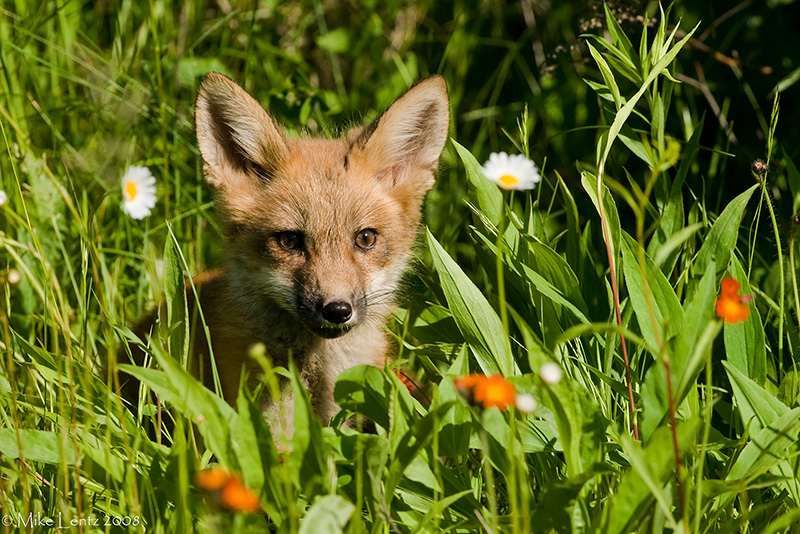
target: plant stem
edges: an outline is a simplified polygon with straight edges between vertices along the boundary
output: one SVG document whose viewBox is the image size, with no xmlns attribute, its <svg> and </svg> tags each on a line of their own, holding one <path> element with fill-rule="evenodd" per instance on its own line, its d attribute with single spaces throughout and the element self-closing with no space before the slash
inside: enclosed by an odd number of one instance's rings
<svg viewBox="0 0 800 534">
<path fill-rule="evenodd" d="M 781 244 L 778 225 L 771 199 L 768 194 L 766 187 L 768 171 L 774 144 L 774 134 L 776 129 L 779 112 L 779 93 L 776 92 L 774 98 L 767 143 L 767 155 L 766 168 L 761 176 L 756 175 L 761 184 L 763 193 L 766 198 L 775 236 L 778 257 L 779 271 L 779 322 L 778 327 L 779 331 L 778 344 L 778 364 L 782 370 L 783 360 L 783 330 L 784 322 L 785 278 Z"/>
<path fill-rule="evenodd" d="M 789 265 L 792 281 L 796 318 L 798 322 L 798 327 L 800 330 L 800 297 L 798 294 L 797 273 L 795 267 L 794 253 L 795 243 L 794 239 L 795 237 L 795 232 L 793 231 L 788 243 L 789 251 Z"/>
<path fill-rule="evenodd" d="M 521 451 L 517 453 L 517 441 L 516 410 L 511 409 L 507 413 L 509 418 L 510 436 L 509 444 L 506 450 L 510 468 L 508 475 L 508 496 L 512 527 L 512 532 L 516 534 L 520 532 L 520 495 L 521 485 L 519 481 L 519 477 L 524 474 L 524 470 L 519 465 L 520 458 L 524 458 L 524 454 Z M 528 530 L 522 532 L 528 532 Z"/>
<path fill-rule="evenodd" d="M 504 276 L 504 261 L 505 245 L 504 236 L 509 223 L 510 222 L 504 206 L 498 226 L 498 232 L 496 244 L 497 251 L 496 262 L 496 270 L 498 289 L 498 309 L 504 333 L 509 337 L 509 328 Z M 514 193 L 512 190 L 508 204 L 513 209 Z"/>
<path fill-rule="evenodd" d="M 785 296 L 785 279 L 782 249 L 781 245 L 778 225 L 772 202 L 766 190 L 766 173 L 761 181 L 761 185 L 766 197 L 766 201 L 772 223 L 775 236 L 778 259 L 779 273 L 779 314 L 778 318 L 779 322 L 778 326 L 779 330 L 778 343 L 778 359 L 779 365 L 782 365 L 783 343 L 783 332 Z"/>
<path fill-rule="evenodd" d="M 489 447 L 488 436 L 484 425 L 482 423 L 480 432 L 483 451 L 483 468 L 485 473 L 486 481 L 485 489 L 489 503 L 489 507 L 491 516 L 490 521 L 492 532 L 500 532 L 498 520 L 498 509 L 494 474 L 489 457 Z"/>
<path fill-rule="evenodd" d="M 619 294 L 616 276 L 616 269 L 613 252 L 611 246 L 611 236 L 603 201 L 602 188 L 602 181 L 603 169 L 601 165 L 597 178 L 597 199 L 602 229 L 608 257 L 615 312 L 618 326 L 623 327 L 619 299 Z M 621 334 L 620 338 L 624 362 L 629 404 L 632 420 L 633 434 L 635 439 L 639 441 L 639 435 L 638 426 L 636 420 L 636 411 L 632 388 L 632 381 L 629 360 L 625 338 Z"/>
<path fill-rule="evenodd" d="M 705 364 L 706 383 L 704 390 L 704 400 L 703 435 L 699 455 L 699 457 L 696 462 L 696 471 L 695 475 L 696 485 L 694 528 L 694 532 L 700 532 L 700 521 L 702 517 L 700 511 L 702 508 L 703 485 L 705 481 L 704 474 L 704 469 L 706 458 L 711 427 L 711 421 L 713 413 L 713 399 L 712 354 L 708 353 Z"/>
<path fill-rule="evenodd" d="M 669 415 L 672 432 L 671 432 L 676 471 L 676 480 L 679 504 L 679 510 L 681 518 L 685 520 L 685 502 L 684 491 L 681 479 L 681 469 L 680 452 L 677 437 L 677 424 L 675 416 L 675 407 L 673 394 L 672 371 L 670 359 L 665 354 L 664 361 L 666 375 Z"/>
</svg>

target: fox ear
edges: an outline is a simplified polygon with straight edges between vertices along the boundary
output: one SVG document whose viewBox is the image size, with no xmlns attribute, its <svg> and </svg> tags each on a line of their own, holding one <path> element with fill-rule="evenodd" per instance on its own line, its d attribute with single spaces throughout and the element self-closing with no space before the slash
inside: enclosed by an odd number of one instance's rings
<svg viewBox="0 0 800 534">
<path fill-rule="evenodd" d="M 427 78 L 413 87 L 391 105 L 389 109 L 375 121 L 363 129 L 352 142 L 351 151 L 356 150 L 360 152 L 371 172 L 382 179 L 391 179 L 394 185 L 407 184 L 424 193 L 432 186 L 439 159 L 447 139 L 449 126 L 449 104 L 445 79 L 438 75 Z"/>
<path fill-rule="evenodd" d="M 196 106 L 196 129 L 199 148 L 203 159 L 206 178 L 214 187 L 231 187 L 237 182 L 250 176 L 266 179 L 272 176 L 284 157 L 287 149 L 283 134 L 275 122 L 259 103 L 233 81 L 222 74 L 212 72 L 205 75 L 200 85 Z"/>
</svg>

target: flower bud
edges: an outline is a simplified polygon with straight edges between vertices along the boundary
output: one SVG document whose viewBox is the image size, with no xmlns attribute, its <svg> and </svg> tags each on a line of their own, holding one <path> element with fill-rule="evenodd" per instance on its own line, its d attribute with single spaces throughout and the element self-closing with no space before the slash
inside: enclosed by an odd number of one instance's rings
<svg viewBox="0 0 800 534">
<path fill-rule="evenodd" d="M 555 363 L 549 362 L 541 365 L 539 372 L 540 377 L 545 384 L 552 385 L 559 383 L 563 376 L 563 370 Z"/>
<path fill-rule="evenodd" d="M 11 268 L 13 269 L 9 269 L 6 275 L 6 279 L 9 284 L 14 285 L 18 284 L 21 280 L 21 275 L 18 270 Z"/>
<path fill-rule="evenodd" d="M 534 412 L 538 405 L 538 403 L 532 395 L 523 393 L 516 396 L 516 407 L 520 412 L 528 414 Z"/>
</svg>

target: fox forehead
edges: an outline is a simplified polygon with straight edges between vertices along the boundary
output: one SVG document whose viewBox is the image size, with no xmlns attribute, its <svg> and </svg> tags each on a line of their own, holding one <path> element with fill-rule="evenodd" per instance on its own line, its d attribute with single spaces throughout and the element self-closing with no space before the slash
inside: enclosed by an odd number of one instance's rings
<svg viewBox="0 0 800 534">
<path fill-rule="evenodd" d="M 440 156 L 447 138 L 449 116 L 445 80 L 437 75 L 424 80 L 407 91 L 370 125 L 352 130 L 342 139 L 291 138 L 255 100 L 233 81 L 220 74 L 210 73 L 204 77 L 199 90 L 196 108 L 197 137 L 207 181 L 216 189 L 216 205 L 230 236 L 248 228 L 269 231 L 300 230 L 309 235 L 343 235 L 371 227 L 390 235 L 393 243 L 409 249 L 412 239 L 401 234 L 413 235 L 418 225 L 423 197 L 433 184 Z"/>
<path fill-rule="evenodd" d="M 338 232 L 351 233 L 367 227 L 390 227 L 400 214 L 400 207 L 385 186 L 367 170 L 347 163 L 348 143 L 344 140 L 302 138 L 290 140 L 287 144 L 288 154 L 282 164 L 276 168 L 272 177 L 263 183 L 258 194 L 260 203 L 265 209 L 252 213 L 259 227 L 276 231 L 285 230 L 301 230 L 309 234 L 332 234 Z"/>
</svg>

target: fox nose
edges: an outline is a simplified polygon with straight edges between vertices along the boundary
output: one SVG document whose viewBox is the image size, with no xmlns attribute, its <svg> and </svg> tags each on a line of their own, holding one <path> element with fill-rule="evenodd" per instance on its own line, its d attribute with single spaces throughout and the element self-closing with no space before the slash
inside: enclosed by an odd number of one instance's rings
<svg viewBox="0 0 800 534">
<path fill-rule="evenodd" d="M 346 302 L 332 302 L 325 305 L 322 310 L 323 318 L 331 323 L 342 324 L 348 321 L 352 315 L 352 308 L 350 304 Z"/>
</svg>

